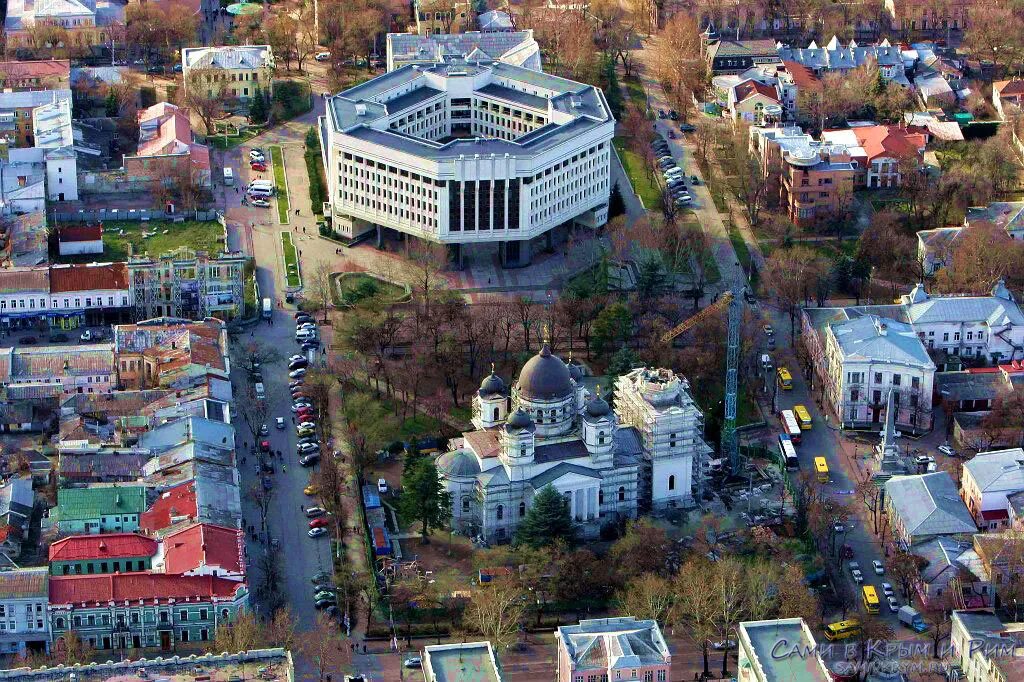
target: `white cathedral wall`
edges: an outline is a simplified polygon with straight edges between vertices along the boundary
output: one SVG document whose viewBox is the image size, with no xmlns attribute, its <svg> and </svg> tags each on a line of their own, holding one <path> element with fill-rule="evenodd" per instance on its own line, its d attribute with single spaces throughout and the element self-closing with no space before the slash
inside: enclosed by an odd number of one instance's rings
<svg viewBox="0 0 1024 682">
<path fill-rule="evenodd" d="M 652 463 L 652 505 L 656 508 L 662 507 L 671 501 L 688 501 L 693 498 L 691 490 L 692 484 L 693 462 L 692 456 L 688 454 L 666 459 L 654 459 Z M 668 489 L 672 476 L 674 485 L 672 490 Z"/>
</svg>

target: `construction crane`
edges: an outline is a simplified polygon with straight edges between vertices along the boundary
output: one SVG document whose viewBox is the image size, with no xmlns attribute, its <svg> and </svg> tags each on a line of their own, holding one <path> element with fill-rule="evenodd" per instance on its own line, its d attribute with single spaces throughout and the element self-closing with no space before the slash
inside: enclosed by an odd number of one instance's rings
<svg viewBox="0 0 1024 682">
<path fill-rule="evenodd" d="M 738 377 L 738 360 L 742 307 L 736 295 L 731 291 L 726 291 L 714 303 L 667 331 L 661 338 L 662 342 L 670 342 L 705 319 L 720 312 L 724 308 L 728 308 L 727 361 L 724 402 L 725 408 L 720 440 L 721 455 L 729 460 L 732 471 L 736 473 L 739 469 L 739 454 L 736 433 Z"/>
</svg>

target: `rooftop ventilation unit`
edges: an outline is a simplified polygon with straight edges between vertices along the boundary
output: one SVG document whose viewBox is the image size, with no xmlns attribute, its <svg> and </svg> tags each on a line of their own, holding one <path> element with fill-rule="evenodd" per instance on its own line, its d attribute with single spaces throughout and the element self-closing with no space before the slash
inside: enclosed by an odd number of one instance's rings
<svg viewBox="0 0 1024 682">
<path fill-rule="evenodd" d="M 574 95 L 570 97 L 570 104 L 572 108 L 580 108 L 583 106 L 583 102 L 581 98 Z"/>
<path fill-rule="evenodd" d="M 365 116 L 367 112 L 366 109 L 366 105 L 362 103 L 357 103 L 355 106 L 357 116 Z"/>
</svg>

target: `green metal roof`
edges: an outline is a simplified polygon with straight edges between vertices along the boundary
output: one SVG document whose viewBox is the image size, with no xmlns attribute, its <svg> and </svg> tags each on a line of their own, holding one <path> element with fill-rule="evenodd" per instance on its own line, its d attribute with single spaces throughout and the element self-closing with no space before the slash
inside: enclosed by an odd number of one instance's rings
<svg viewBox="0 0 1024 682">
<path fill-rule="evenodd" d="M 146 495 L 145 488 L 141 486 L 103 486 L 86 488 L 58 490 L 58 499 L 59 519 L 63 521 L 95 519 L 105 515 L 118 514 L 141 514 L 146 508 Z"/>
</svg>

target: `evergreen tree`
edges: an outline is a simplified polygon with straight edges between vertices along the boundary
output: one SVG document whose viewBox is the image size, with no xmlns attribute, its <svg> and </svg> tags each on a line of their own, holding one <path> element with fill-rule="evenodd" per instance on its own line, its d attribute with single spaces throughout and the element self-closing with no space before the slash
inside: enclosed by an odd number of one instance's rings
<svg viewBox="0 0 1024 682">
<path fill-rule="evenodd" d="M 109 91 L 104 101 L 105 111 L 105 115 L 112 118 L 118 116 L 119 110 L 119 106 L 116 95 L 113 91 Z"/>
<path fill-rule="evenodd" d="M 592 325 L 591 338 L 591 346 L 595 353 L 602 356 L 619 348 L 629 339 L 633 331 L 632 316 L 628 307 L 623 302 L 616 302 L 602 309 Z"/>
<path fill-rule="evenodd" d="M 251 123 L 258 124 L 266 122 L 267 118 L 267 102 L 260 87 L 256 86 L 254 93 L 249 106 L 249 119 Z"/>
<path fill-rule="evenodd" d="M 618 182 L 616 182 L 610 194 L 608 214 L 610 219 L 626 213 L 626 206 Z"/>
<path fill-rule="evenodd" d="M 515 536 L 515 544 L 528 546 L 535 549 L 553 544 L 558 541 L 562 541 L 569 545 L 575 543 L 576 529 L 572 520 L 568 501 L 549 485 L 541 489 L 533 499 L 533 503 L 518 527 Z"/>
<path fill-rule="evenodd" d="M 434 459 L 420 455 L 412 457 L 410 462 L 408 459 L 402 476 L 402 493 L 398 502 L 399 510 L 405 518 L 420 521 L 422 526 L 421 532 L 423 544 L 427 544 L 431 528 L 439 528 L 449 521 L 451 514 L 451 494 L 444 489 Z"/>
<path fill-rule="evenodd" d="M 639 359 L 635 352 L 627 346 L 622 346 L 610 359 L 607 369 L 608 375 L 614 377 L 624 375 L 634 368 L 633 367 L 639 363 Z"/>
</svg>

